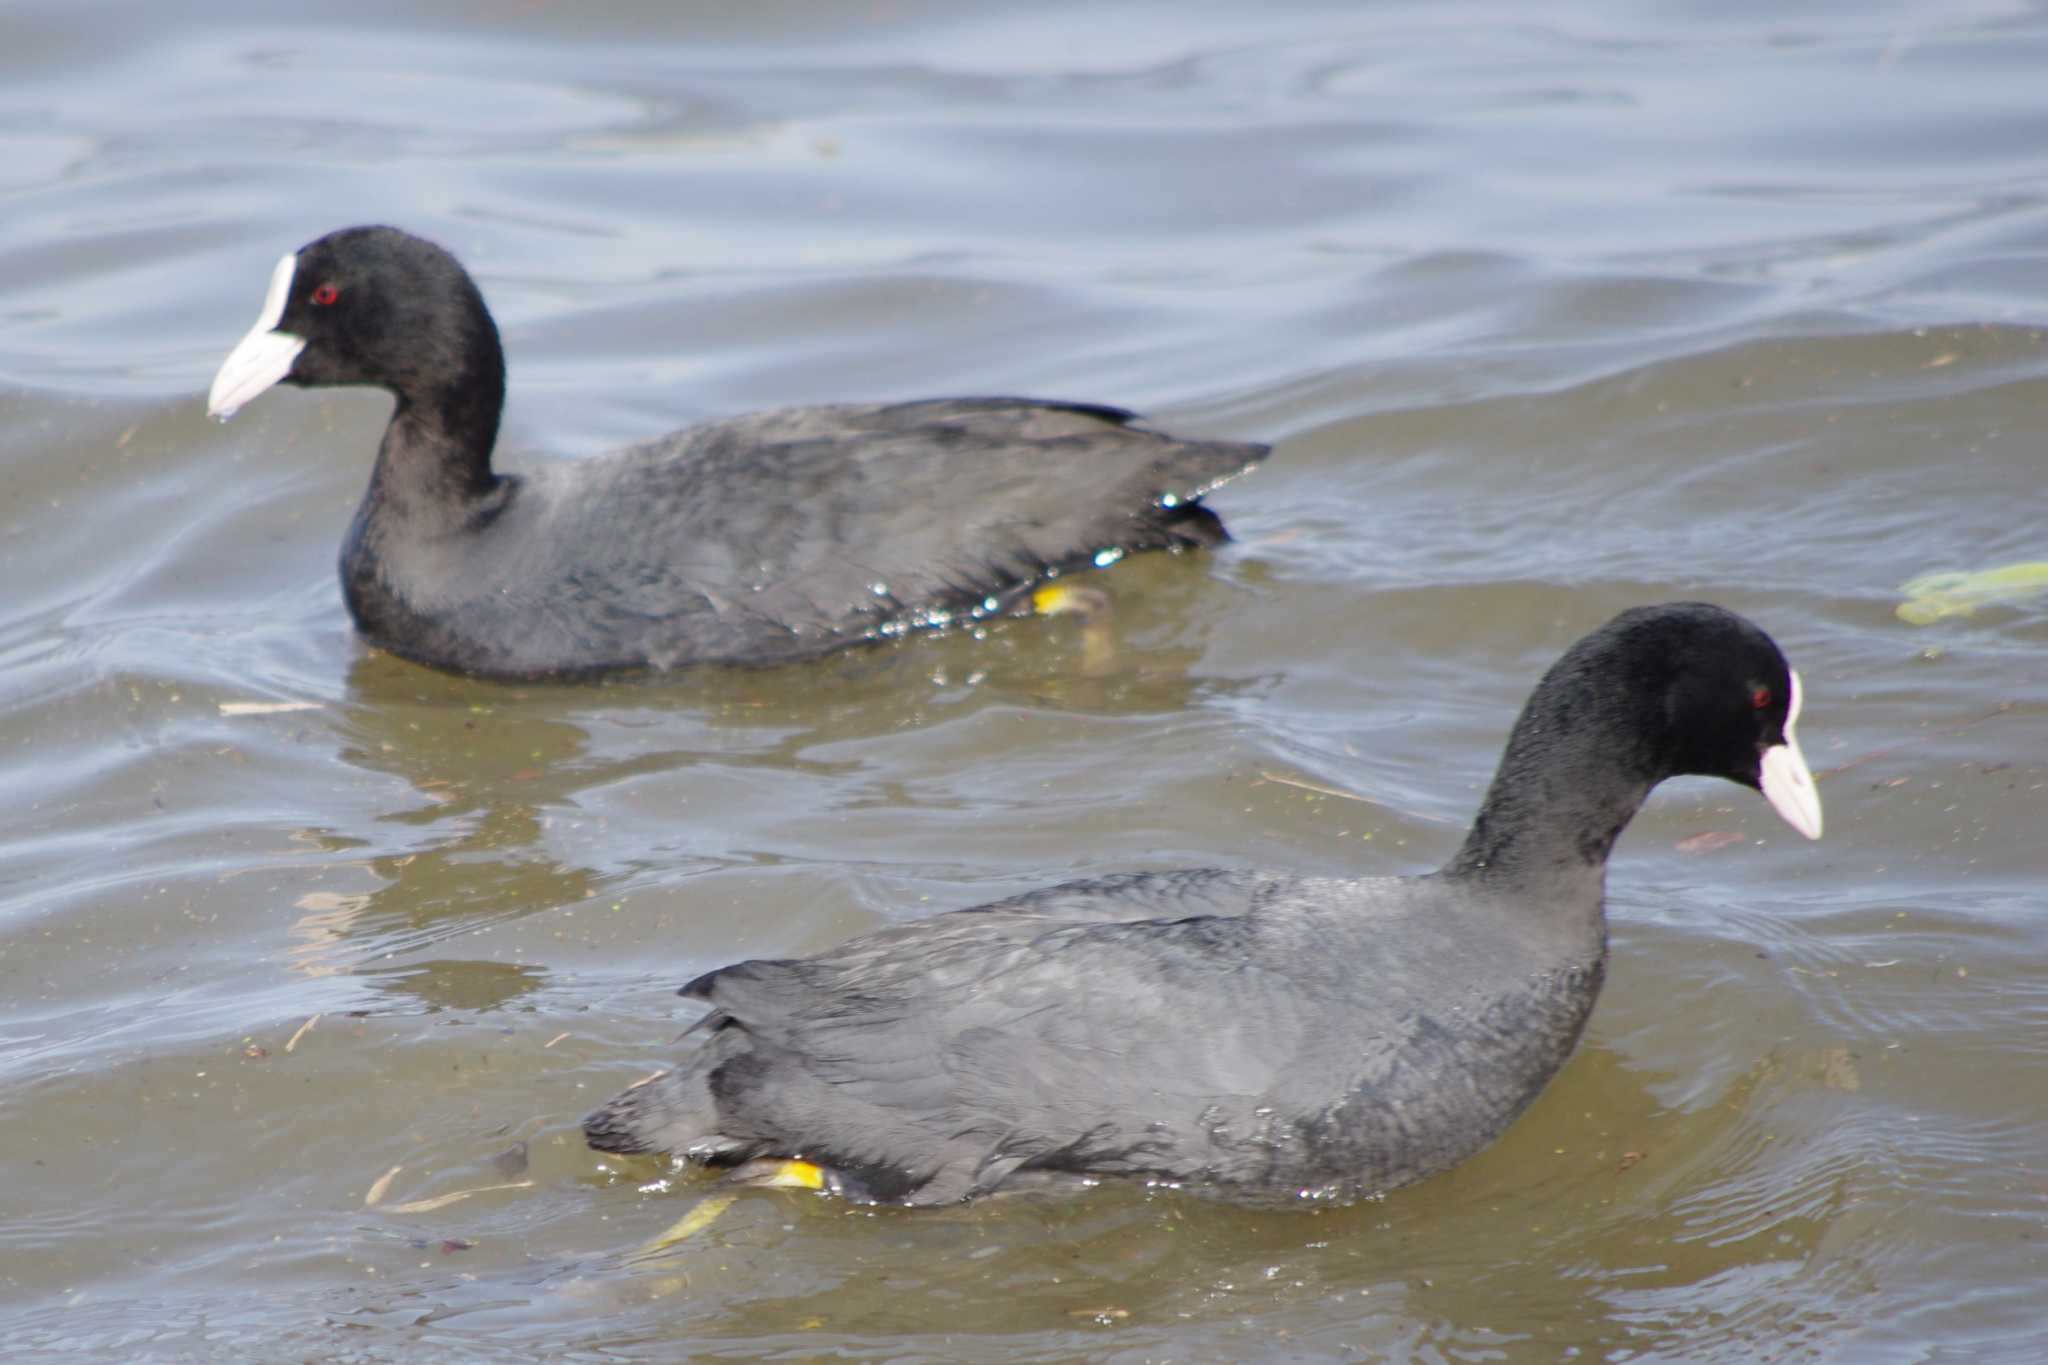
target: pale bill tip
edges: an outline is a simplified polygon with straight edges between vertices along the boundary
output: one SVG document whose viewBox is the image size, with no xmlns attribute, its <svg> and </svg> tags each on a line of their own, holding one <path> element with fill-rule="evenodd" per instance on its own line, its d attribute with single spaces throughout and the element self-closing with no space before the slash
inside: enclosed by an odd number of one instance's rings
<svg viewBox="0 0 2048 1365">
<path fill-rule="evenodd" d="M 208 415 L 224 421 L 242 406 L 284 378 L 304 345 L 303 339 L 276 330 L 285 309 L 297 264 L 296 253 L 287 253 L 273 270 L 263 307 L 255 324 L 224 360 L 211 385 L 208 397 Z"/>
<path fill-rule="evenodd" d="M 1783 743 L 1769 747 L 1762 755 L 1760 784 L 1764 795 L 1781 817 L 1796 830 L 1809 839 L 1820 839 L 1823 831 L 1823 813 L 1815 782 L 1797 741 L 1795 727 L 1803 702 L 1803 689 L 1798 673 L 1792 672 L 1790 682 L 1790 695 L 1783 732 Z"/>
</svg>

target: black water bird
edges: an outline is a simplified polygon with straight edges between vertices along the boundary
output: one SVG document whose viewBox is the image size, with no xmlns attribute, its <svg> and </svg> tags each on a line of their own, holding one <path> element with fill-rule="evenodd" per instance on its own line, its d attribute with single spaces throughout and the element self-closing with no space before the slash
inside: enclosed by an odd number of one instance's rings
<svg viewBox="0 0 2048 1365">
<path fill-rule="evenodd" d="M 1073 1177 L 1117 1176 L 1203 1184 L 1252 1198 L 1381 1192 L 1449 1168 L 1499 1136 L 1567 1060 L 1594 1005 L 1606 966 L 1604 872 L 1613 843 L 1655 785 L 1674 775 L 1707 774 L 1757 789 L 1801 835 L 1820 837 L 1822 806 L 1794 735 L 1802 687 L 1772 640 L 1748 620 L 1712 605 L 1686 603 L 1629 610 L 1572 645 L 1530 694 L 1464 845 L 1437 873 L 1352 880 L 1243 869 L 1143 873 L 1079 881 L 866 934 L 809 959 L 744 961 L 697 977 L 681 993 L 710 1009 L 690 1030 L 695 1048 L 672 1069 L 619 1095 L 585 1120 L 587 1140 L 602 1151 L 667 1153 L 734 1168 L 739 1178 L 828 1189 L 864 1199 L 926 1205 Z"/>
<path fill-rule="evenodd" d="M 506 386 L 498 332 L 473 280 L 445 249 L 391 227 L 353 227 L 316 239 L 277 263 L 259 319 L 222 364 L 209 393 L 209 412 L 224 419 L 272 385 L 366 385 L 388 389 L 397 401 L 340 557 L 344 598 L 359 629 L 372 642 L 422 664 L 489 677 L 540 678 L 708 663 L 774 664 L 816 657 L 853 644 L 1030 608 L 1032 590 L 1053 577 L 1141 551 L 1212 546 L 1228 537 L 1202 496 L 1265 458 L 1265 445 L 1170 438 L 1118 408 L 1004 397 L 798 408 L 714 421 L 601 456 L 501 474 L 491 464 Z"/>
</svg>

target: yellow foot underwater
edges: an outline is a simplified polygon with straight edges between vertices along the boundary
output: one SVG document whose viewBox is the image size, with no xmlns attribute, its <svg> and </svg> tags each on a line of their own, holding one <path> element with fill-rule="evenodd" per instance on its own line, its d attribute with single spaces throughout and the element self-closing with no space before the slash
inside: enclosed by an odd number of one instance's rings
<svg viewBox="0 0 2048 1365">
<path fill-rule="evenodd" d="M 844 1172 L 795 1158 L 759 1158 L 735 1167 L 726 1177 L 726 1183 L 764 1188 L 801 1189 L 825 1193 L 857 1202 L 872 1202 L 872 1195 L 860 1181 Z"/>
<path fill-rule="evenodd" d="M 1033 591 L 1030 598 L 1033 611 L 1040 615 L 1074 615 L 1087 619 L 1101 616 L 1112 608 L 1113 600 L 1109 593 L 1097 586 L 1067 582 L 1056 582 L 1043 585 Z"/>
<path fill-rule="evenodd" d="M 729 1183 L 769 1188 L 792 1188 L 824 1192 L 831 1187 L 830 1176 L 825 1169 L 809 1162 L 796 1159 L 764 1158 L 748 1162 L 734 1169 L 727 1177 Z"/>
<path fill-rule="evenodd" d="M 1056 582 L 1041 586 L 1032 592 L 1030 600 L 1034 613 L 1043 616 L 1073 616 L 1079 619 L 1082 651 L 1082 671 L 1085 676 L 1101 676 L 1115 670 L 1117 659 L 1116 634 L 1112 624 L 1114 599 L 1110 593 L 1098 586 L 1071 582 Z"/>
</svg>

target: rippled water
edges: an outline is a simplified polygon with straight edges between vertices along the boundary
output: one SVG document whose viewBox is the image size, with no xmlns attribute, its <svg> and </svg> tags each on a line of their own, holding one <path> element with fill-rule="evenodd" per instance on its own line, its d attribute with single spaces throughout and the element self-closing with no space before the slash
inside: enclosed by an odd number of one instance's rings
<svg viewBox="0 0 2048 1365">
<path fill-rule="evenodd" d="M 877 1358 L 2036 1359 L 2044 1329 L 2048 740 L 2039 598 L 1913 627 L 1893 614 L 1907 577 L 2045 558 L 2040 507 L 2048 396 L 2048 22 L 2038 5 L 1196 4 L 310 5 L 267 18 L 174 0 L 145 8 L 15 4 L 0 25 L 0 1153 L 0 1355 L 152 1359 Z M 655 1267 L 625 1260 L 698 1196 L 582 1148 L 577 1116 L 668 1054 L 682 979 L 739 956 L 804 953 L 862 929 L 1083 873 L 1210 863 L 1385 873 L 1429 867 L 1453 846 L 1530 681 L 1563 645 L 1623 605 L 1684 595 L 1724 601 L 1765 623 L 1804 672 L 1830 833 L 1808 846 L 1735 788 L 1679 782 L 1651 802 L 1615 859 L 1610 982 L 1579 1055 L 1508 1137 L 1463 1169 L 1378 1203 L 1275 1213 L 1130 1188 L 915 1214 L 751 1193 Z M 825 400 L 1016 391 L 1132 404 L 1176 428 L 1280 442 L 1268 467 L 1216 497 L 1240 542 L 1217 556 L 1119 564 L 1115 657 L 1101 661 L 1064 620 L 894 646 L 807 670 L 517 690 L 437 676 L 368 651 L 350 635 L 332 565 L 389 401 L 367 392 L 273 393 L 225 429 L 203 420 L 201 394 L 282 252 L 334 225 L 391 220 L 447 242 L 473 266 L 506 331 L 511 462 L 586 453 L 716 413 Z"/>
</svg>

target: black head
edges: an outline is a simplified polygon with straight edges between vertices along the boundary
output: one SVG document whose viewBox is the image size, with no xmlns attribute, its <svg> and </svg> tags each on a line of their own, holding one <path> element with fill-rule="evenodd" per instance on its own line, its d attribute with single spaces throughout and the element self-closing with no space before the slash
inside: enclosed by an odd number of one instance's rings
<svg viewBox="0 0 2048 1365">
<path fill-rule="evenodd" d="M 1655 785 L 1679 774 L 1716 776 L 1760 790 L 1786 821 L 1810 839 L 1821 836 L 1821 806 L 1795 736 L 1801 685 L 1772 640 L 1745 618 L 1706 603 L 1679 603 L 1628 610 L 1574 644 L 1545 674 L 1527 701 L 1467 840 L 1445 871 L 1460 875 L 1533 877 L 1549 869 L 1602 869 L 1615 841 Z"/>
<path fill-rule="evenodd" d="M 1538 691 L 1565 708 L 1577 702 L 1613 711 L 1649 781 L 1689 774 L 1721 777 L 1761 791 L 1789 824 L 1812 839 L 1821 835 L 1821 806 L 1794 732 L 1801 703 L 1801 683 L 1772 639 L 1743 616 L 1706 603 L 1676 603 L 1627 610 L 1574 645 L 1546 676 Z"/>
<path fill-rule="evenodd" d="M 434 244 L 391 227 L 351 227 L 320 237 L 277 263 L 260 318 L 222 364 L 209 396 L 209 412 L 224 418 L 277 382 L 308 386 L 372 384 L 397 394 L 401 405 L 423 405 L 454 426 L 471 429 L 486 413 L 493 434 L 503 395 L 503 359 L 496 329 L 472 280 L 452 255 Z"/>
</svg>

